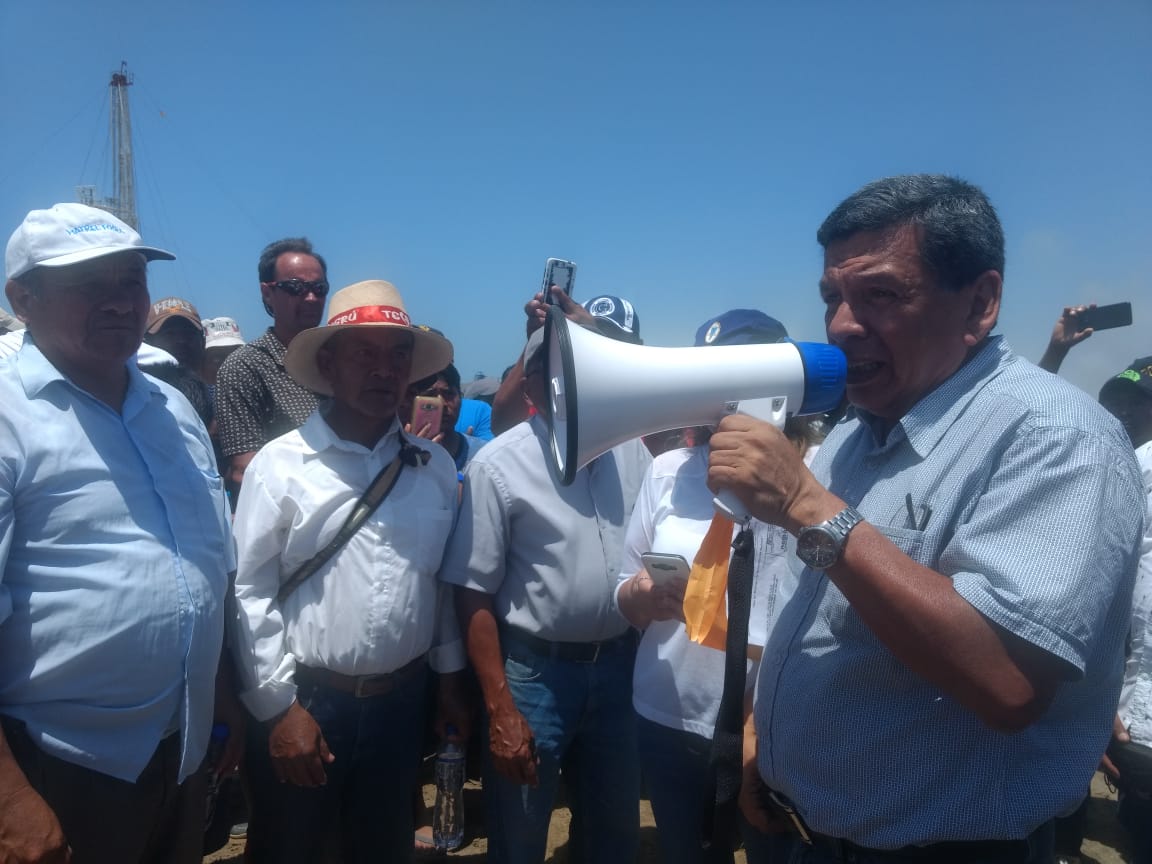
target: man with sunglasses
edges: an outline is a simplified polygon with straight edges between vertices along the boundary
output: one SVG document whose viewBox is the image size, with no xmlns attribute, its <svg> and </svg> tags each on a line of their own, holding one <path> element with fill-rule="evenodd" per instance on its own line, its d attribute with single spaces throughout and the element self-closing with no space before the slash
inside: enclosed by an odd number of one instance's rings
<svg viewBox="0 0 1152 864">
<path fill-rule="evenodd" d="M 222 454 L 230 462 L 225 477 L 234 503 L 248 464 L 260 448 L 269 441 L 300 426 L 317 407 L 317 397 L 291 378 L 284 369 L 284 356 L 293 338 L 302 331 L 319 325 L 329 287 L 325 259 L 313 251 L 311 242 L 301 237 L 283 239 L 270 244 L 261 253 L 258 267 L 262 301 L 274 323 L 263 335 L 233 352 L 220 368 L 217 380 L 217 414 Z"/>
</svg>

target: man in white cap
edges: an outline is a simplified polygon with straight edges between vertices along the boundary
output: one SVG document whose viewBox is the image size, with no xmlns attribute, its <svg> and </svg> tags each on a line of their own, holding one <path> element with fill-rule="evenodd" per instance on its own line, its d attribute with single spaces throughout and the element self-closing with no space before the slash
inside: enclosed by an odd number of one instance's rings
<svg viewBox="0 0 1152 864">
<path fill-rule="evenodd" d="M 202 376 L 207 384 L 212 387 L 216 386 L 219 368 L 227 357 L 245 343 L 239 327 L 235 320 L 229 317 L 220 317 L 203 319 L 205 342 L 205 353 L 201 371 Z"/>
<path fill-rule="evenodd" d="M 20 352 L 0 364 L 0 618 L 0 860 L 67 861 L 70 848 L 77 861 L 198 862 L 201 857 L 206 774 L 199 771 L 208 746 L 231 551 L 224 500 L 207 435 L 188 402 L 172 388 L 142 374 L 133 363 L 150 309 L 145 262 L 174 256 L 144 243 L 135 230 L 106 212 L 78 204 L 32 211 L 11 237 L 6 250 L 6 295 L 28 330 Z"/>
<path fill-rule="evenodd" d="M 294 337 L 284 360 L 287 373 L 310 391 L 330 397 L 297 428 L 266 444 L 248 465 L 235 516 L 238 557 L 236 593 L 240 612 L 235 633 L 243 703 L 265 730 L 254 734 L 247 753 L 253 795 L 247 853 L 255 863 L 318 862 L 332 837 L 339 834 L 344 861 L 404 861 L 413 854 L 412 791 L 419 769 L 428 665 L 440 673 L 459 672 L 465 662 L 450 603 L 441 604 L 437 572 L 456 511 L 457 481 L 454 462 L 440 446 L 404 435 L 396 413 L 410 383 L 443 369 L 451 357 L 451 344 L 436 333 L 412 326 L 398 291 L 388 282 L 367 280 L 333 294 L 327 325 L 305 330 Z M 466 734 L 466 719 L 452 698 L 458 676 L 440 676 L 444 719 Z M 370 488 L 382 490 L 384 496 L 359 525 L 345 522 Z"/>
</svg>

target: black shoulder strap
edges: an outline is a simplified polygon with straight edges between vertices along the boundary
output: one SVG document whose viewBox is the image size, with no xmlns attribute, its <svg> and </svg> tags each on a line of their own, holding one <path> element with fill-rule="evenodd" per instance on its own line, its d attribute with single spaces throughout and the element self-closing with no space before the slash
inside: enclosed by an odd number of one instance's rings
<svg viewBox="0 0 1152 864">
<path fill-rule="evenodd" d="M 426 465 L 430 454 L 406 440 L 401 433 L 400 440 L 400 450 L 396 457 L 381 470 L 363 494 L 341 527 L 328 544 L 300 566 L 280 587 L 277 593 L 277 602 L 281 603 L 322 566 L 353 536 L 393 489 L 404 465 Z"/>
<path fill-rule="evenodd" d="M 742 779 L 744 706 L 748 633 L 754 568 L 754 547 L 752 529 L 746 523 L 734 541 L 727 588 L 728 612 L 723 690 L 712 743 L 710 760 L 716 797 L 706 803 L 703 838 L 705 846 L 733 849 L 739 838 L 739 822 L 737 800 Z"/>
</svg>

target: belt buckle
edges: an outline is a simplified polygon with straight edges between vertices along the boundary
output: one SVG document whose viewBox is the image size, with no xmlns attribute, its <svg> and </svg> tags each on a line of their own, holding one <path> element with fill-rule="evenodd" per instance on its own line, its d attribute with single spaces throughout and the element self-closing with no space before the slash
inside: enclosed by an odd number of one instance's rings
<svg viewBox="0 0 1152 864">
<path fill-rule="evenodd" d="M 365 686 L 369 679 L 369 676 L 357 676 L 356 683 L 353 692 L 354 698 L 367 698 L 368 694 L 364 693 Z"/>
<path fill-rule="evenodd" d="M 811 836 L 792 803 L 774 790 L 769 789 L 768 794 L 773 802 L 791 821 L 802 841 L 807 845 L 811 846 L 813 843 Z"/>
</svg>

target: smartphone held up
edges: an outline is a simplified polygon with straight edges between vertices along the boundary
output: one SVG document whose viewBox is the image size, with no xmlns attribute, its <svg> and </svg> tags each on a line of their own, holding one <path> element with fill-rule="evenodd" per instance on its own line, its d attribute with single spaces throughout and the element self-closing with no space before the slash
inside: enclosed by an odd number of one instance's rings
<svg viewBox="0 0 1152 864">
<path fill-rule="evenodd" d="M 1085 309 L 1076 316 L 1080 327 L 1085 329 L 1090 328 L 1096 331 L 1131 326 L 1133 322 L 1132 315 L 1132 309 L 1130 301 L 1112 304 Z"/>
<path fill-rule="evenodd" d="M 546 263 L 541 289 L 545 303 L 551 304 L 555 302 L 550 286 L 555 286 L 561 289 L 571 298 L 573 294 L 576 266 L 574 262 L 565 259 L 549 258 Z"/>
<path fill-rule="evenodd" d="M 443 413 L 443 399 L 439 396 L 416 396 L 413 403 L 411 426 L 412 433 L 421 437 L 432 438 L 441 433 Z"/>
</svg>

